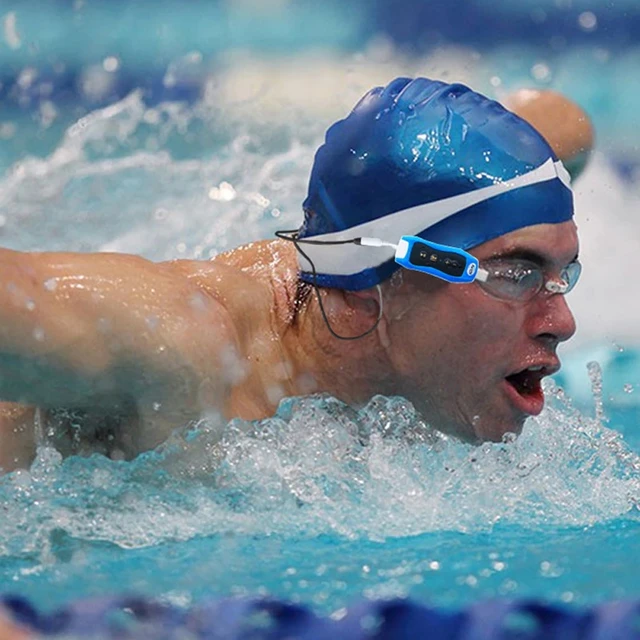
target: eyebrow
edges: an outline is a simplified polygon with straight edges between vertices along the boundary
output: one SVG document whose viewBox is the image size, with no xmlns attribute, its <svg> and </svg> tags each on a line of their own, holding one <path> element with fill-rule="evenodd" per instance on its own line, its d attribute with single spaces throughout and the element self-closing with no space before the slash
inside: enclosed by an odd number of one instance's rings
<svg viewBox="0 0 640 640">
<path fill-rule="evenodd" d="M 516 248 L 512 250 L 490 256 L 487 260 L 502 260 L 506 259 L 511 260 L 525 260 L 533 263 L 542 268 L 550 265 L 552 261 L 544 255 L 536 251 L 522 248 Z M 578 260 L 578 253 L 576 252 L 575 256 L 566 264 L 570 264 Z"/>
</svg>

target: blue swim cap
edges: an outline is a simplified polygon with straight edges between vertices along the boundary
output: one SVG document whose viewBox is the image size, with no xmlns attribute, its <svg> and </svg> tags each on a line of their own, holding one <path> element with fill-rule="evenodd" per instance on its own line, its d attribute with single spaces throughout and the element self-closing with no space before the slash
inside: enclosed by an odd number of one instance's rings
<svg viewBox="0 0 640 640">
<path fill-rule="evenodd" d="M 331 242 L 370 235 L 395 244 L 402 235 L 416 235 L 433 242 L 468 249 L 520 228 L 543 223 L 560 223 L 573 218 L 573 201 L 568 174 L 546 141 L 532 126 L 499 104 L 460 84 L 448 84 L 423 78 L 398 78 L 385 87 L 376 87 L 365 95 L 345 120 L 338 121 L 327 131 L 325 143 L 317 150 L 310 180 L 308 195 L 303 204 L 305 216 L 298 238 Z M 305 253 L 314 261 L 319 285 L 355 290 L 366 289 L 388 278 L 398 267 L 389 248 L 373 249 L 352 244 L 330 245 L 303 244 Z M 300 257 L 301 279 L 314 282 L 310 262 Z"/>
</svg>

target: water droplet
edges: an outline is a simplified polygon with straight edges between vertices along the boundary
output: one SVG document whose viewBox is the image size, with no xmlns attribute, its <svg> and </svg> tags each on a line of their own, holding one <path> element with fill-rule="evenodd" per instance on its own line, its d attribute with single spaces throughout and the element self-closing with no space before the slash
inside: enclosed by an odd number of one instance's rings
<svg viewBox="0 0 640 640">
<path fill-rule="evenodd" d="M 501 593 L 511 593 L 517 590 L 518 584 L 516 580 L 510 579 L 506 579 L 502 584 L 500 590 Z"/>
<path fill-rule="evenodd" d="M 333 620 L 338 621 L 346 617 L 347 613 L 348 613 L 346 608 L 340 608 L 330 614 L 330 618 Z"/>
<path fill-rule="evenodd" d="M 606 417 L 604 413 L 602 389 L 603 391 L 602 378 L 602 371 L 599 363 L 595 361 L 590 361 L 587 365 L 588 376 L 591 382 L 592 389 L 592 393 L 594 400 L 596 419 L 602 422 L 606 421 Z"/>
<path fill-rule="evenodd" d="M 120 62 L 118 58 L 114 56 L 109 56 L 103 60 L 103 67 L 105 71 L 109 72 L 113 72 L 117 71 L 120 65 Z"/>
<path fill-rule="evenodd" d="M 20 48 L 22 42 L 17 28 L 16 11 L 9 11 L 4 18 L 4 35 L 5 41 L 9 47 L 14 50 Z"/>
<path fill-rule="evenodd" d="M 236 196 L 236 191 L 234 187 L 229 183 L 224 181 L 219 184 L 219 187 L 212 187 L 208 193 L 208 197 L 212 200 L 227 202 L 234 200 Z"/>
<path fill-rule="evenodd" d="M 634 391 L 634 387 L 632 384 L 628 383 L 626 383 L 623 388 L 624 392 L 629 394 L 633 392 Z"/>
<path fill-rule="evenodd" d="M 43 285 L 46 290 L 50 291 L 54 291 L 57 287 L 57 279 L 53 278 L 48 278 L 50 279 L 45 280 Z"/>
<path fill-rule="evenodd" d="M 39 327 L 36 327 L 33 331 L 33 336 L 35 340 L 39 342 L 43 342 L 45 338 L 45 333 L 43 329 Z"/>
<path fill-rule="evenodd" d="M 578 23 L 580 27 L 585 31 L 589 32 L 594 31 L 597 27 L 597 17 L 593 12 L 589 11 L 585 11 L 580 14 L 578 18 Z"/>
<path fill-rule="evenodd" d="M 531 73 L 535 80 L 540 81 L 546 81 L 550 79 L 551 75 L 551 70 L 547 64 L 543 63 L 537 63 L 531 68 Z"/>
<path fill-rule="evenodd" d="M 263 195 L 259 193 L 257 193 L 252 196 L 252 200 L 258 205 L 264 208 L 268 207 L 270 203 L 270 200 Z"/>
</svg>

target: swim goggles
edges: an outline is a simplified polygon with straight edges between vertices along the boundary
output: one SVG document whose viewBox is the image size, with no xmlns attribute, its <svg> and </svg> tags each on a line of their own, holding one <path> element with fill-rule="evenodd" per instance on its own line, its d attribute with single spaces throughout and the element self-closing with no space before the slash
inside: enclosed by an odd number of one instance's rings
<svg viewBox="0 0 640 640">
<path fill-rule="evenodd" d="M 397 245 L 374 238 L 361 237 L 354 240 L 357 245 L 377 247 L 388 246 L 395 249 L 395 261 L 403 267 L 432 275 L 452 283 L 467 283 L 476 282 L 489 294 L 499 299 L 524 302 L 532 299 L 543 289 L 552 294 L 565 294 L 572 290 L 578 282 L 581 272 L 581 263 L 575 260 L 561 270 L 559 280 L 546 278 L 540 266 L 533 262 L 517 258 L 492 258 L 480 264 L 477 258 L 462 249 L 430 242 L 415 236 L 403 236 Z"/>
</svg>

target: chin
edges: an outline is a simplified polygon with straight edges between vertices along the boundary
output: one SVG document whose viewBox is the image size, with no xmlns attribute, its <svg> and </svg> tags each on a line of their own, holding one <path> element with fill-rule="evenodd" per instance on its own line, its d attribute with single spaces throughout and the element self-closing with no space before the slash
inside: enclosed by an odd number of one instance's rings
<svg viewBox="0 0 640 640">
<path fill-rule="evenodd" d="M 436 416 L 433 411 L 429 411 L 429 407 L 421 406 L 415 401 L 414 406 L 422 416 L 425 421 L 442 433 L 456 438 L 466 443 L 477 445 L 486 442 L 502 442 L 506 433 L 518 435 L 522 432 L 524 425 L 527 416 L 522 415 L 505 417 L 497 415 L 493 417 L 489 415 L 480 419 L 476 423 L 462 422 L 463 418 L 459 416 L 455 417 L 442 415 Z"/>
</svg>

